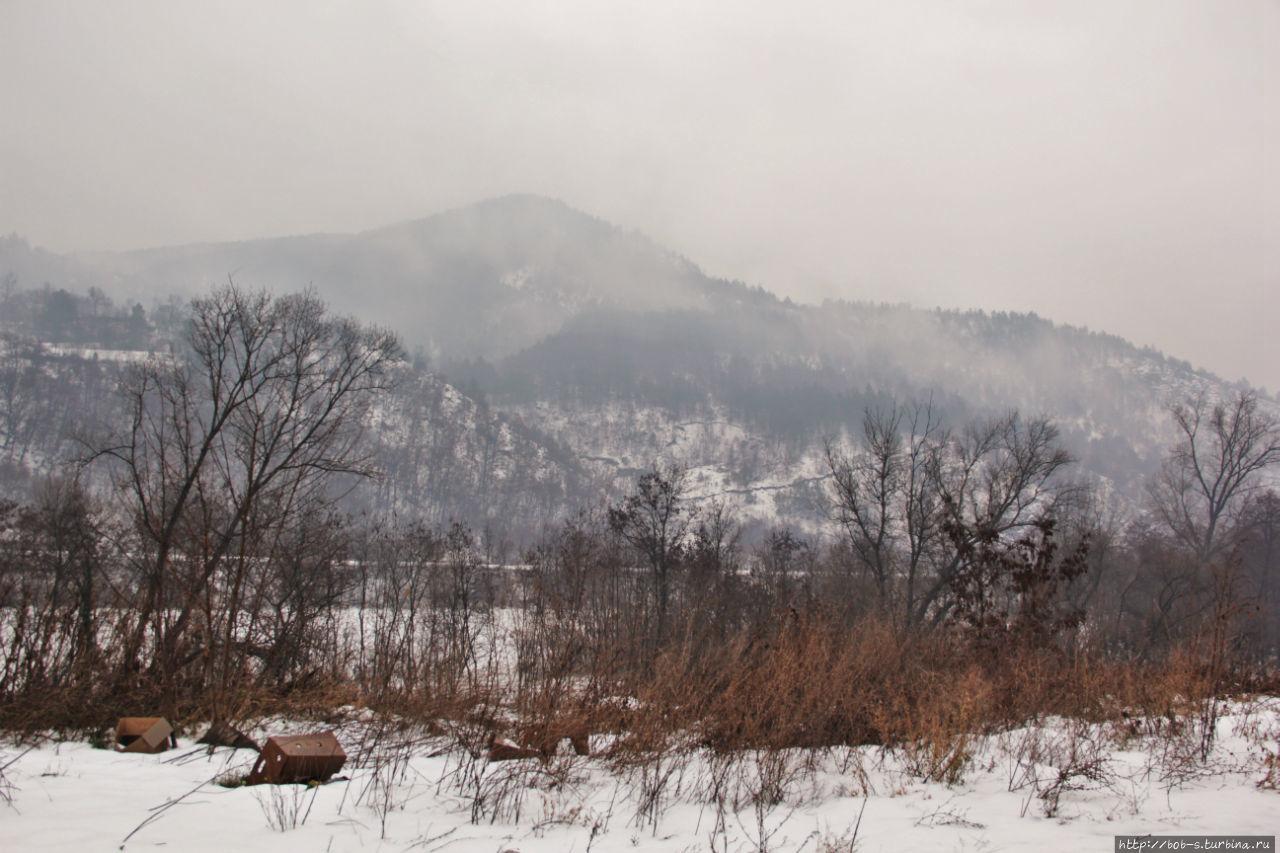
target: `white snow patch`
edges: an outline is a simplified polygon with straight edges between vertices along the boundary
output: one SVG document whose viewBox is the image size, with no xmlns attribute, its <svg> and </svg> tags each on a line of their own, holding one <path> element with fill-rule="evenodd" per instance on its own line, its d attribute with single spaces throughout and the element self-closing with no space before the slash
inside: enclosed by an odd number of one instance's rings
<svg viewBox="0 0 1280 853">
<path fill-rule="evenodd" d="M 73 742 L 45 742 L 35 748 L 0 742 L 0 849 L 52 851 L 169 849 L 187 851 L 370 850 L 593 851 L 682 850 L 1002 850 L 1021 851 L 1110 850 L 1115 835 L 1275 834 L 1280 793 L 1261 786 L 1267 757 L 1280 745 L 1280 702 L 1231 706 L 1218 725 L 1218 740 L 1207 762 L 1190 762 L 1171 774 L 1164 742 L 1151 737 L 1125 741 L 1107 737 L 1107 730 L 1059 720 L 973 740 L 969 768 L 955 785 L 919 781 L 901 753 L 876 747 L 834 748 L 814 753 L 742 754 L 725 776 L 724 757 L 698 750 L 661 756 L 661 774 L 610 766 L 606 758 L 561 754 L 547 763 L 535 760 L 488 763 L 472 760 L 444 738 L 401 734 L 372 748 L 357 722 L 338 732 L 350 757 L 341 777 L 319 787 L 223 787 L 217 782 L 245 773 L 255 757 L 249 751 L 208 750 L 184 740 L 179 750 L 154 756 L 116 753 Z M 1102 744 L 1096 773 L 1071 778 L 1050 810 L 1045 793 L 1062 775 L 1075 740 L 1084 734 Z M 780 800 L 755 808 L 750 794 L 780 773 Z M 657 777 L 667 780 L 656 812 L 646 809 L 645 791 Z M 304 730 L 307 724 L 276 722 L 276 732 Z M 707 796 L 719 779 L 722 800 Z"/>
</svg>

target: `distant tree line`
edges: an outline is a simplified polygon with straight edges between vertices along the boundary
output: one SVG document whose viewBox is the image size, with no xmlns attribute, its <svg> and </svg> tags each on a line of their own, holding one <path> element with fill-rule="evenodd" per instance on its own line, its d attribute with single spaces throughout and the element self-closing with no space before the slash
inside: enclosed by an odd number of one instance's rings
<svg viewBox="0 0 1280 853">
<path fill-rule="evenodd" d="M 394 334 L 330 314 L 314 294 L 272 296 L 227 286 L 195 301 L 173 357 L 135 361 L 120 376 L 117 421 L 85 441 L 84 466 L 45 480 L 32 500 L 0 505 L 0 724 L 83 723 L 86 710 L 127 712 L 145 700 L 172 716 L 232 719 L 292 701 L 439 702 L 505 691 L 561 713 L 587 698 L 574 685 L 590 683 L 598 710 L 620 685 L 635 695 L 679 683 L 705 685 L 705 701 L 743 687 L 730 673 L 760 671 L 781 649 L 796 652 L 793 663 L 853 649 L 851 637 L 932 650 L 937 667 L 961 652 L 996 680 L 1014 659 L 1050 674 L 1062 662 L 1192 660 L 1212 691 L 1260 673 L 1278 649 L 1280 500 L 1263 478 L 1280 459 L 1280 426 L 1247 391 L 1219 401 L 1201 395 L 1171 407 L 1178 438 L 1149 490 L 1149 512 L 1135 519 L 1111 511 L 1104 495 L 1071 478 L 1072 462 L 1049 419 L 1012 413 L 950 427 L 933 405 L 884 401 L 864 410 L 856 442 L 827 444 L 830 536 L 814 540 L 782 527 L 749 544 L 725 506 L 691 501 L 688 471 L 669 465 L 651 468 L 622 498 L 548 526 L 518 555 L 463 525 L 345 513 L 341 500 L 358 482 L 380 477 L 369 429 L 371 415 L 405 377 L 403 353 Z M 797 742 L 889 737 L 892 723 L 864 708 L 827 704 L 786 737 Z M 516 668 L 501 679 L 491 637 L 501 611 L 515 616 Z M 1007 700 L 1003 714 L 1026 713 L 1031 699 Z M 746 738 L 731 727 L 715 737 Z"/>
<path fill-rule="evenodd" d="M 31 337 L 50 342 L 93 348 L 124 350 L 147 350 L 155 345 L 156 323 L 140 303 L 118 305 L 99 288 L 91 287 L 83 296 L 61 288 L 55 289 L 47 285 L 37 289 L 18 289 L 11 273 L 6 282 L 0 284 L 0 330 L 9 335 Z M 170 312 L 161 313 L 167 322 L 173 321 Z M 163 323 L 164 331 L 171 331 L 167 323 Z"/>
</svg>

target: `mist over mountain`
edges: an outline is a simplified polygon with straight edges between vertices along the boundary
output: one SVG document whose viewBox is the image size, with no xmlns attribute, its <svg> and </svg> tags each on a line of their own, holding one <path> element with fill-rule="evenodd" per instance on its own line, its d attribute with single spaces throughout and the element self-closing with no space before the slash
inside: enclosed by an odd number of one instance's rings
<svg viewBox="0 0 1280 853">
<path fill-rule="evenodd" d="M 1188 364 L 1107 334 L 1058 325 L 1034 315 L 926 310 L 886 302 L 798 305 L 757 287 L 715 279 L 650 240 L 546 198 L 513 195 L 396 226 L 350 235 L 321 235 L 71 256 L 43 253 L 12 237 L 0 244 L 0 273 L 10 290 L 48 285 L 50 290 L 96 288 L 118 299 L 150 305 L 151 317 L 171 294 L 187 298 L 225 281 L 282 292 L 313 288 L 335 311 L 391 327 L 436 375 L 415 378 L 416 393 L 395 402 L 378 438 L 390 474 L 368 505 L 476 520 L 518 517 L 524 527 L 614 492 L 658 458 L 690 466 L 698 497 L 727 499 L 759 522 L 818 526 L 822 517 L 823 440 L 852 441 L 864 409 L 929 400 L 945 421 L 956 426 L 1010 409 L 1054 419 L 1083 476 L 1107 483 L 1114 494 L 1135 501 L 1169 443 L 1167 404 L 1202 389 L 1221 396 L 1232 386 Z M 41 339 L 58 344 L 56 330 L 45 327 Z"/>
<path fill-rule="evenodd" d="M 644 311 L 706 307 L 706 279 L 694 266 L 638 236 L 568 208 L 560 202 L 532 196 L 510 196 L 420 220 L 353 235 L 320 235 L 78 256 L 85 267 L 110 277 L 110 285 L 123 294 L 193 293 L 231 278 L 244 285 L 286 291 L 312 287 L 338 311 L 395 328 L 410 346 L 424 346 L 433 356 L 493 358 L 514 353 L 559 330 L 570 317 L 598 308 Z"/>
</svg>

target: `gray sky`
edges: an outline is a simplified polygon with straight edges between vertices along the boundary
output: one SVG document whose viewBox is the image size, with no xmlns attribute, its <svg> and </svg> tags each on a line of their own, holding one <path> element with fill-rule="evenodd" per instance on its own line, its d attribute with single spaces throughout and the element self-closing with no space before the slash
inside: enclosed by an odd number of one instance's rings
<svg viewBox="0 0 1280 853">
<path fill-rule="evenodd" d="M 736 0 L 425 2 L 0 0 L 0 227 L 53 250 L 114 249 L 376 227 L 515 191 L 545 194 L 655 238 L 716 275 L 740 279 L 807 302 L 832 297 L 1022 311 L 1124 335 L 1225 375 L 1280 389 L 1280 0 Z"/>
</svg>

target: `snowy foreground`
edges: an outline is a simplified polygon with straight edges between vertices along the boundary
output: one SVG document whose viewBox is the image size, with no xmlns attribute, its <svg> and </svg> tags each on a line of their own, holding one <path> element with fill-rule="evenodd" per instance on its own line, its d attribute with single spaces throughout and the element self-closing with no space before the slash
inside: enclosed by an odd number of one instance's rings
<svg viewBox="0 0 1280 853">
<path fill-rule="evenodd" d="M 199 747 L 183 739 L 179 749 L 155 756 L 113 753 L 80 742 L 0 743 L 0 850 L 104 850 L 257 851 L 613 851 L 626 850 L 713 851 L 1112 850 L 1115 835 L 1274 835 L 1280 827 L 1280 701 L 1224 704 L 1209 758 L 1201 761 L 1202 730 L 1194 724 L 1169 729 L 1167 719 L 1100 726 L 1057 721 L 969 741 L 955 784 L 920 781 L 931 754 L 871 747 L 720 757 L 696 749 L 670 751 L 654 761 L 626 766 L 604 757 L 579 757 L 567 749 L 549 762 L 476 760 L 443 735 L 370 737 L 369 727 L 352 724 L 337 731 L 351 757 L 341 777 L 322 786 L 228 787 L 220 785 L 247 772 L 255 753 Z M 272 733 L 306 730 L 307 726 L 277 724 Z M 609 745 L 597 736 L 592 750 Z"/>
</svg>

